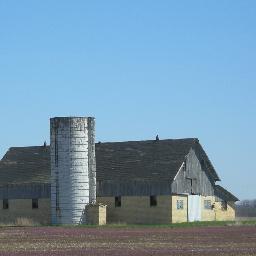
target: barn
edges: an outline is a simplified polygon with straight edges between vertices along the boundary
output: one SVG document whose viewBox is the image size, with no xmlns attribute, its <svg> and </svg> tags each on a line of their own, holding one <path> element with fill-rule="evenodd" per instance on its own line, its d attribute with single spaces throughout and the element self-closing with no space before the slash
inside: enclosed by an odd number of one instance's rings
<svg viewBox="0 0 256 256">
<path fill-rule="evenodd" d="M 224 188 L 215 183 L 221 180 L 198 139 L 194 138 L 161 140 L 157 137 L 153 140 L 119 142 L 93 143 L 92 151 L 95 147 L 96 163 L 96 202 L 87 202 L 92 205 L 97 206 L 92 212 L 96 217 L 92 222 L 97 224 L 112 223 L 143 224 L 163 224 L 192 221 L 211 221 L 234 220 L 235 216 L 235 202 L 239 200 Z M 0 162 L 0 223 L 16 223 L 22 218 L 36 223 L 47 224 L 53 223 L 52 204 L 59 204 L 56 195 L 52 201 L 53 181 L 51 169 L 52 162 L 50 146 L 44 145 L 40 146 L 24 147 L 13 147 L 8 150 Z M 83 179 L 79 177 L 78 184 Z"/>
</svg>

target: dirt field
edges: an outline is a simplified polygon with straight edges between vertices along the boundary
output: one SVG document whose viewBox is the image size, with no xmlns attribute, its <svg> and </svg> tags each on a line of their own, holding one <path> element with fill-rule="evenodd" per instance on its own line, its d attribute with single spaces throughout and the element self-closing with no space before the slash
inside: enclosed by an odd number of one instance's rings
<svg viewBox="0 0 256 256">
<path fill-rule="evenodd" d="M 159 228 L 155 227 L 146 227 L 114 228 L 110 227 L 98 228 L 86 228 L 82 227 L 76 228 L 52 227 L 0 228 L 0 255 L 55 255 L 109 255 L 113 256 L 126 255 L 134 255 L 138 256 L 145 255 L 242 255 L 256 255 L 256 226 L 232 226 L 230 227 L 183 227 L 175 228 L 163 227 Z"/>
</svg>

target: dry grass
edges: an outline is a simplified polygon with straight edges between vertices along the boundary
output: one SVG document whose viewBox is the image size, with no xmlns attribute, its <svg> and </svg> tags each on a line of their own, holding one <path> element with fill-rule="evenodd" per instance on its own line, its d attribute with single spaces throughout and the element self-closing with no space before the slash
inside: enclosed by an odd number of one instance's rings
<svg viewBox="0 0 256 256">
<path fill-rule="evenodd" d="M 22 227 L 32 227 L 39 226 L 40 224 L 36 222 L 29 218 L 20 217 L 15 220 L 15 222 L 8 222 L 0 223 L 0 227 L 13 227 L 17 226 Z"/>
<path fill-rule="evenodd" d="M 17 226 L 37 226 L 40 224 L 36 222 L 31 219 L 22 217 L 21 218 L 17 218 L 14 225 Z"/>
</svg>

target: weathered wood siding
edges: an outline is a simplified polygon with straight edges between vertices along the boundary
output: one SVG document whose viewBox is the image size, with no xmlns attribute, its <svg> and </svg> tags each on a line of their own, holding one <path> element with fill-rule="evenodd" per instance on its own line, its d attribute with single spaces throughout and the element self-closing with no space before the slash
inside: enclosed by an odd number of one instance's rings
<svg viewBox="0 0 256 256">
<path fill-rule="evenodd" d="M 198 159 L 193 149 L 191 149 L 184 162 L 172 183 L 172 193 L 179 194 L 185 193 L 192 194 L 199 194 L 205 196 L 213 196 L 214 194 L 214 181 L 207 175 L 207 171 L 204 168 L 203 163 L 201 164 Z"/>
<path fill-rule="evenodd" d="M 42 198 L 50 198 L 50 184 L 38 183 L 34 183 L 30 184 L 11 184 L 3 186 L 0 187 L 0 199 L 23 199 Z"/>
<path fill-rule="evenodd" d="M 171 181 L 150 181 L 144 180 L 139 181 L 130 180 L 126 181 L 98 181 L 97 184 L 97 195 L 98 197 L 121 196 L 139 196 L 160 195 L 170 195 L 171 193 Z"/>
</svg>

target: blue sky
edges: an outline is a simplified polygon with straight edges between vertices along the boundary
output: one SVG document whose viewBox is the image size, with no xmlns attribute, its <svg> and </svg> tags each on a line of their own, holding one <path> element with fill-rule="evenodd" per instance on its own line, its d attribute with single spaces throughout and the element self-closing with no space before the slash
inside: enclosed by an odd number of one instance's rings
<svg viewBox="0 0 256 256">
<path fill-rule="evenodd" d="M 115 1 L 111 0 L 88 1 L 82 0 L 70 1 L 0 0 L 0 96 L 1 131 L 0 158 L 10 146 L 42 145 L 45 139 L 49 143 L 49 118 L 55 116 L 96 116 L 96 140 L 105 141 L 116 141 L 154 139 L 157 133 L 161 139 L 173 138 L 198 137 L 207 152 L 222 180 L 221 184 L 241 199 L 256 197 L 256 168 L 254 164 L 256 153 L 256 99 L 256 2 L 252 0 L 243 1 L 239 0 L 200 1 L 144 0 Z"/>
</svg>

